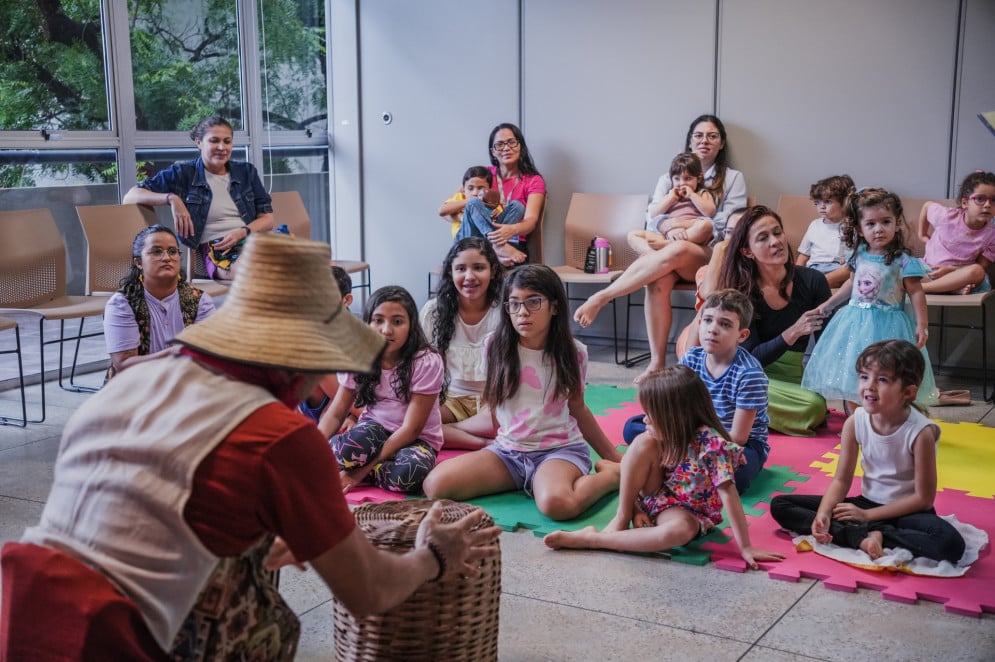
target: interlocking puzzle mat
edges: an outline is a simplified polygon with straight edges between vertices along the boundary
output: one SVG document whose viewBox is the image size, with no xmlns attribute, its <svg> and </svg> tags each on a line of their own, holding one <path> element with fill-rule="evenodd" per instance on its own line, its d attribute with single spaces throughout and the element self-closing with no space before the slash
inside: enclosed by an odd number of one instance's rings
<svg viewBox="0 0 995 662">
<path fill-rule="evenodd" d="M 865 570 L 849 566 L 811 552 L 796 552 L 790 535 L 780 530 L 767 511 L 771 496 L 796 490 L 800 493 L 823 494 L 829 485 L 838 459 L 838 436 L 843 417 L 835 413 L 818 437 L 805 439 L 771 434 L 772 451 L 767 465 L 786 465 L 804 477 L 788 481 L 757 504 L 764 514 L 748 513 L 751 539 L 754 546 L 784 552 L 786 561 L 761 564 L 771 578 L 792 581 L 805 577 L 819 579 L 829 589 L 853 592 L 858 588 L 879 590 L 884 598 L 912 604 L 921 599 L 943 603 L 947 612 L 978 616 L 985 612 L 995 613 L 995 560 L 989 547 L 981 551 L 979 558 L 962 578 L 938 578 Z M 995 534 L 995 502 L 992 498 L 993 480 L 984 481 L 981 473 L 995 465 L 995 430 L 977 424 L 938 422 L 942 430 L 938 454 L 938 491 L 934 505 L 940 514 L 955 513 L 959 519 L 987 532 L 990 540 Z M 745 563 L 739 558 L 734 541 L 710 544 L 704 546 L 715 553 L 712 558 L 720 569 L 745 572 Z M 851 494 L 859 492 L 859 480 L 855 479 Z"/>
</svg>

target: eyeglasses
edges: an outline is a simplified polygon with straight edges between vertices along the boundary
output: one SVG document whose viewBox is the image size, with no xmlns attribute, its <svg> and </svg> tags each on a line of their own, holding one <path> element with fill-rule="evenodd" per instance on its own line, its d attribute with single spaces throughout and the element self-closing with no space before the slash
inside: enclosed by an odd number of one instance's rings
<svg viewBox="0 0 995 662">
<path fill-rule="evenodd" d="M 516 300 L 510 300 L 504 303 L 505 310 L 510 314 L 515 314 L 519 313 L 523 305 L 528 312 L 536 312 L 540 310 L 546 298 L 539 296 L 534 297 L 530 297 L 522 301 Z"/>
<path fill-rule="evenodd" d="M 716 132 L 704 133 L 696 132 L 691 135 L 692 141 L 699 142 L 707 140 L 709 142 L 717 142 L 721 139 L 721 135 Z"/>
<path fill-rule="evenodd" d="M 512 150 L 518 147 L 520 143 L 515 139 L 510 139 L 506 141 L 498 141 L 492 144 L 492 151 L 497 152 L 503 151 L 505 149 Z"/>
<path fill-rule="evenodd" d="M 175 247 L 170 247 L 167 249 L 163 249 L 160 247 L 154 247 L 145 252 L 147 255 L 155 259 L 162 259 L 166 256 L 171 259 L 177 258 L 180 254 L 180 250 Z"/>
<path fill-rule="evenodd" d="M 978 206 L 983 207 L 990 203 L 995 206 L 995 197 L 978 194 L 969 197 L 968 199 L 976 203 Z"/>
</svg>

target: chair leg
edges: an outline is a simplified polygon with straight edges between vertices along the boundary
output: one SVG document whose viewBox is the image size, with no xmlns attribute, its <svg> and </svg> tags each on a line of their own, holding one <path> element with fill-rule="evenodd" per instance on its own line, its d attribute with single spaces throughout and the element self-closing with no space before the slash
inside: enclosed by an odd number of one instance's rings
<svg viewBox="0 0 995 662">
<path fill-rule="evenodd" d="M 60 320 L 59 360 L 58 383 L 61 389 L 71 392 L 81 392 L 92 393 L 98 391 L 100 387 L 93 387 L 76 384 L 74 380 L 79 350 L 80 343 L 83 338 L 95 337 L 102 334 L 102 332 L 91 333 L 84 335 L 83 330 L 85 318 L 80 318 L 79 328 L 75 340 L 76 342 L 72 366 L 68 385 L 64 384 L 62 377 L 64 361 L 64 343 L 74 340 L 71 338 L 66 339 L 64 336 L 64 320 Z"/>
<path fill-rule="evenodd" d="M 995 402 L 995 385 L 990 393 L 988 389 L 988 360 L 987 345 L 988 341 L 987 326 L 987 307 L 983 301 L 981 306 L 982 326 L 982 361 L 983 383 L 982 398 L 987 402 Z"/>
<path fill-rule="evenodd" d="M 27 416 L 25 387 L 19 328 L 14 326 L 15 340 L 15 348 L 14 352 L 6 351 L 0 353 L 15 353 L 17 358 L 19 387 L 20 394 L 22 415 L 20 419 L 4 416 L 0 416 L 0 425 L 8 426 L 16 426 L 24 428 L 28 422 L 41 422 L 39 421 L 28 421 Z"/>
<path fill-rule="evenodd" d="M 651 354 L 649 351 L 630 358 L 629 353 L 630 330 L 631 310 L 632 307 L 642 307 L 638 304 L 632 304 L 629 294 L 627 298 L 626 319 L 625 344 L 625 351 L 624 360 L 622 364 L 626 367 L 633 367 L 639 363 L 650 358 Z"/>
</svg>

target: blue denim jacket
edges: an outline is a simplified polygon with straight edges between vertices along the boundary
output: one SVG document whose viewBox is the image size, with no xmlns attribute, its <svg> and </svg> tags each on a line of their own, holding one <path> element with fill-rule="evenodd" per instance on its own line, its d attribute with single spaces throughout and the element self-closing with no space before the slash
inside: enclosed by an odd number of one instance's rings
<svg viewBox="0 0 995 662">
<path fill-rule="evenodd" d="M 203 160 L 199 157 L 193 161 L 178 162 L 141 182 L 138 186 L 158 193 L 172 193 L 182 198 L 189 212 L 194 225 L 194 235 L 181 240 L 193 249 L 201 243 L 201 236 L 206 225 L 212 198 L 212 191 L 205 177 Z M 230 178 L 229 191 L 243 221 L 247 224 L 264 214 L 273 212 L 271 197 L 265 189 L 255 167 L 248 162 L 228 161 Z"/>
</svg>

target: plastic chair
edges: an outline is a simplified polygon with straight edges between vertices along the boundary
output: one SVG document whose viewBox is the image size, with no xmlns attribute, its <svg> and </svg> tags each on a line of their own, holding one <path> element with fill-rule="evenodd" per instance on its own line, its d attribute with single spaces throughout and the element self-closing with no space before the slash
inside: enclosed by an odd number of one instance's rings
<svg viewBox="0 0 995 662">
<path fill-rule="evenodd" d="M 0 354 L 16 354 L 17 359 L 19 386 L 21 402 L 21 412 L 22 414 L 20 419 L 4 416 L 0 416 L 0 425 L 25 427 L 28 422 L 27 417 L 25 387 L 19 330 L 18 324 L 15 320 L 3 317 L 0 317 L 0 331 L 14 330 L 15 348 L 0 350 Z"/>
<path fill-rule="evenodd" d="M 571 301 L 582 301 L 586 299 L 570 296 L 570 285 L 596 285 L 607 286 L 619 277 L 639 255 L 628 246 L 627 234 L 640 226 L 646 207 L 648 197 L 644 194 L 632 194 L 610 195 L 583 193 L 573 193 L 565 221 L 564 238 L 566 264 L 552 267 L 560 277 L 567 291 L 567 298 Z M 610 271 L 603 273 L 585 273 L 584 268 L 587 252 L 595 236 L 605 237 L 612 246 L 613 263 Z M 626 320 L 626 359 L 619 359 L 619 340 L 617 326 L 617 309 L 614 300 L 612 306 L 613 343 L 617 365 L 626 361 L 629 336 L 629 324 Z"/>
<path fill-rule="evenodd" d="M 14 312 L 36 316 L 39 320 L 40 366 L 42 378 L 42 417 L 37 422 L 45 421 L 45 375 L 44 349 L 47 344 L 59 343 L 58 384 L 65 390 L 78 392 L 95 390 L 75 385 L 71 376 L 69 385 L 63 384 L 63 343 L 102 335 L 102 331 L 83 335 L 84 318 L 103 315 L 105 297 L 69 296 L 66 292 L 66 249 L 51 212 L 47 209 L 29 210 L 0 212 L 0 312 Z M 59 339 L 46 341 L 44 334 L 45 321 L 60 321 Z M 66 338 L 64 324 L 69 319 L 80 319 L 80 327 L 76 335 Z"/>
<path fill-rule="evenodd" d="M 271 192 L 274 215 L 277 225 L 286 224 L 294 236 L 305 238 L 310 238 L 311 220 L 301 197 L 297 191 Z M 371 267 L 367 262 L 359 260 L 350 260 L 332 259 L 329 266 L 338 266 L 350 274 L 361 273 L 363 277 L 361 282 L 352 286 L 352 290 L 361 289 L 367 290 L 367 295 L 371 293 Z"/>
<path fill-rule="evenodd" d="M 118 291 L 120 281 L 129 271 L 132 260 L 132 246 L 135 236 L 144 229 L 158 222 L 154 210 L 149 206 L 131 204 L 123 205 L 103 205 L 77 206 L 76 209 L 87 245 L 86 265 L 87 283 L 86 294 L 111 293 Z"/>
</svg>

